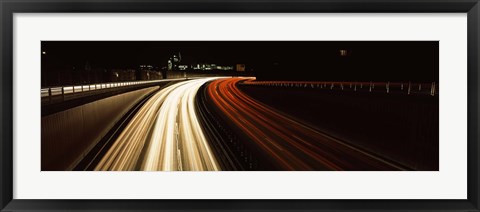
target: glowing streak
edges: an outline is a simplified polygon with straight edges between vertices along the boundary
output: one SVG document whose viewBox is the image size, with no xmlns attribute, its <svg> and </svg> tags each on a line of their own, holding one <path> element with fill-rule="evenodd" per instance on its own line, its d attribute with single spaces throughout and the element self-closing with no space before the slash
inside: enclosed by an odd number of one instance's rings
<svg viewBox="0 0 480 212">
<path fill-rule="evenodd" d="M 255 100 L 241 91 L 237 86 L 242 80 L 237 78 L 216 80 L 209 84 L 207 91 L 214 104 L 220 109 L 225 117 L 226 117 L 250 138 L 259 150 L 263 152 L 276 162 L 283 170 L 360 170 L 364 169 L 369 170 L 401 170 L 402 168 L 371 154 L 325 134 L 297 121 L 293 118 Z"/>
<path fill-rule="evenodd" d="M 203 84 L 215 78 L 206 78 L 180 82 L 163 89 L 150 98 L 138 111 L 97 165 L 95 170 L 147 170 L 151 171 L 158 170 L 220 170 L 218 163 L 206 139 L 203 131 L 199 123 L 194 106 L 196 93 Z M 141 152 L 145 152 L 143 157 Z"/>
</svg>

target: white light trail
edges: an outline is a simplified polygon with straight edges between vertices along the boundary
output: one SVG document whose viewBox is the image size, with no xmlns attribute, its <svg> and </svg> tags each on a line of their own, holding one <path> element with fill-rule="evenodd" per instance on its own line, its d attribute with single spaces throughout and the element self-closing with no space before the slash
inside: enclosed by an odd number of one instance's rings
<svg viewBox="0 0 480 212">
<path fill-rule="evenodd" d="M 203 79 L 198 79 L 177 83 L 161 90 L 149 99 L 139 110 L 98 164 L 95 170 L 146 170 L 150 171 L 163 170 L 168 171 L 189 170 L 193 171 L 208 170 L 220 170 L 220 167 L 206 139 L 196 114 L 195 107 L 195 96 L 200 87 L 205 83 L 216 78 L 207 78 Z"/>
</svg>

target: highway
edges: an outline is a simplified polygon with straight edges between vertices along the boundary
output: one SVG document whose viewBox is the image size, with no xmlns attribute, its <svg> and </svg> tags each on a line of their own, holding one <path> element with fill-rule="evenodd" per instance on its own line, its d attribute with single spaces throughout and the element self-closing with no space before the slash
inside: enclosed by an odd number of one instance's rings
<svg viewBox="0 0 480 212">
<path fill-rule="evenodd" d="M 96 166 L 95 170 L 101 171 L 111 170 L 122 171 L 126 170 L 165 171 L 206 171 L 210 170 L 215 171 L 221 169 L 216 159 L 200 125 L 195 110 L 195 96 L 201 86 L 207 82 L 216 78 L 207 78 L 203 79 L 196 79 L 177 83 L 163 89 L 158 92 L 154 95 L 142 106 L 115 141 Z"/>
<path fill-rule="evenodd" d="M 301 171 L 316 170 L 404 170 L 405 168 L 369 152 L 363 150 L 320 131 L 247 95 L 239 89 L 239 83 L 248 82 L 247 78 L 201 78 L 176 83 L 164 88 L 153 95 L 137 112 L 95 166 L 94 170 L 102 171 L 111 170 L 121 171 L 130 170 L 159 171 L 205 171 L 232 170 L 256 170 L 252 166 L 256 160 L 269 170 L 297 170 Z M 236 141 L 232 143 L 234 136 Z"/>
<path fill-rule="evenodd" d="M 277 165 L 279 170 L 395 170 L 402 170 L 403 168 L 374 155 L 332 137 L 302 123 L 293 118 L 255 100 L 245 94 L 238 87 L 238 83 L 245 79 L 237 78 L 217 79 L 208 85 L 207 90 L 209 98 L 213 101 L 214 105 L 220 109 L 225 117 L 250 139 L 251 148 L 259 148 L 273 163 Z"/>
</svg>

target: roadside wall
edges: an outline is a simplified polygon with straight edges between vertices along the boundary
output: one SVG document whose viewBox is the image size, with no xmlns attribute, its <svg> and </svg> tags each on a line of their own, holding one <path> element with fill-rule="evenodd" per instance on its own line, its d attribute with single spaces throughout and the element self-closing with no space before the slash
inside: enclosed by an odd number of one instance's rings
<svg viewBox="0 0 480 212">
<path fill-rule="evenodd" d="M 132 107 L 147 95 L 157 90 L 159 86 L 154 86 L 109 97 L 82 105 L 63 111 L 46 116 L 41 118 L 41 167 L 42 171 L 59 171 L 72 170 L 76 165 L 103 137 Z"/>
</svg>

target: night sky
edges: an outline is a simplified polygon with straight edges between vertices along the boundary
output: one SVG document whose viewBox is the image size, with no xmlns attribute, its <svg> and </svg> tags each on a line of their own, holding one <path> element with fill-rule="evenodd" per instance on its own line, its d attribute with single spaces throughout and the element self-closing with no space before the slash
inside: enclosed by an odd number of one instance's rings
<svg viewBox="0 0 480 212">
<path fill-rule="evenodd" d="M 258 79 L 273 80 L 295 80 L 378 81 L 423 81 L 427 82 L 438 81 L 439 45 L 438 41 L 313 41 L 42 41 L 42 51 L 47 52 L 41 63 L 47 63 L 46 71 L 53 67 L 58 68 L 84 65 L 88 61 L 92 67 L 109 68 L 136 68 L 142 64 L 151 64 L 157 66 L 166 66 L 168 58 L 175 53 L 181 52 L 182 58 L 181 64 L 202 63 L 213 63 L 221 65 L 233 65 L 239 63 L 244 63 Z M 339 55 L 342 49 L 348 51 L 346 56 Z"/>
</svg>

